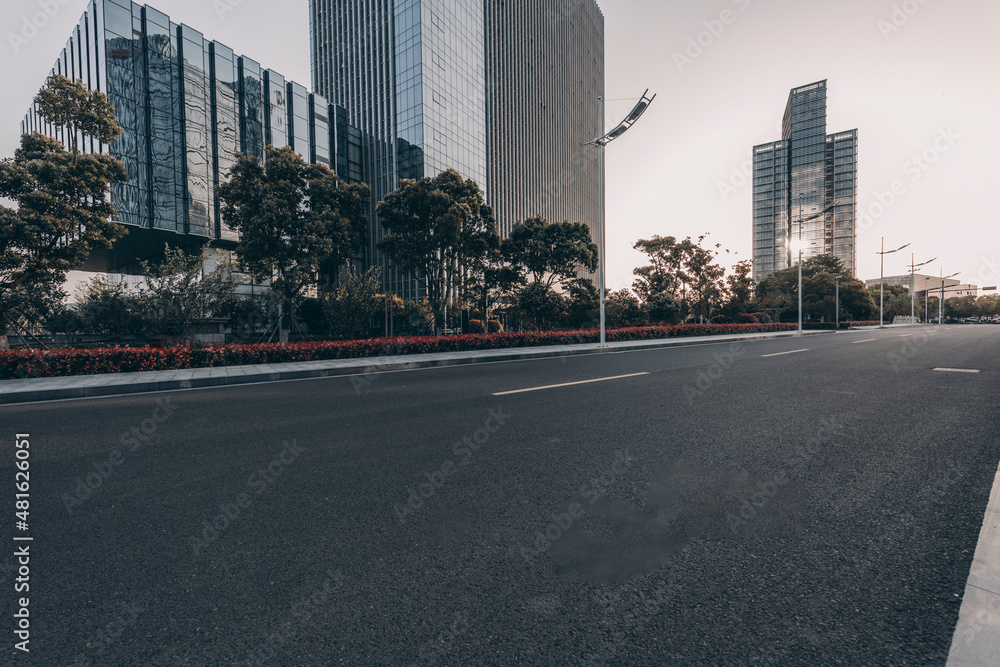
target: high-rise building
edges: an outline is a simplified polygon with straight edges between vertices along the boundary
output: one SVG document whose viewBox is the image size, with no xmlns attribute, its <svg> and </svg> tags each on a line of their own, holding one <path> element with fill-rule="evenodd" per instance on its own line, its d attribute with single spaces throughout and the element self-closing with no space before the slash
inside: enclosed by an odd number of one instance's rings
<svg viewBox="0 0 1000 667">
<path fill-rule="evenodd" d="M 604 91 L 604 20 L 595 0 L 525 0 L 521 2 L 483 2 L 479 0 L 310 0 L 313 88 L 347 110 L 349 121 L 361 129 L 365 147 L 365 179 L 371 186 L 375 203 L 398 186 L 400 179 L 433 176 L 450 167 L 478 183 L 496 213 L 502 236 L 518 221 L 539 214 L 552 221 L 579 221 L 589 224 L 596 239 L 600 180 L 596 151 L 581 145 L 600 135 L 596 100 Z M 385 266 L 386 286 L 404 297 L 419 296 L 416 283 L 391 271 L 374 246 L 384 233 L 373 215 L 368 262 Z"/>
<path fill-rule="evenodd" d="M 183 247 L 211 242 L 218 247 L 234 248 L 238 238 L 221 220 L 217 190 L 240 152 L 261 157 L 266 145 L 290 146 L 308 161 L 333 167 L 343 179 L 361 181 L 361 132 L 347 123 L 347 112 L 246 57 L 239 56 L 223 44 L 205 39 L 196 29 L 174 23 L 158 10 L 123 0 L 92 0 L 50 73 L 82 81 L 91 90 L 107 93 L 124 134 L 109 145 L 81 138 L 80 145 L 89 152 L 109 153 L 124 164 L 129 180 L 114 187 L 112 195 L 118 221 L 131 229 L 110 251 L 95 250 L 84 269 L 94 271 L 130 272 L 138 261 L 162 254 L 164 242 Z M 68 128 L 51 127 L 32 107 L 21 124 L 22 133 L 38 131 L 65 141 Z"/>
<path fill-rule="evenodd" d="M 834 254 L 852 274 L 856 272 L 857 170 L 857 129 L 827 135 L 827 89 L 825 80 L 791 90 L 783 117 L 781 140 L 755 146 L 753 152 L 753 277 L 758 280 L 775 271 L 794 266 L 798 260 L 798 244 L 800 240 L 803 259 L 822 254 Z"/>
</svg>

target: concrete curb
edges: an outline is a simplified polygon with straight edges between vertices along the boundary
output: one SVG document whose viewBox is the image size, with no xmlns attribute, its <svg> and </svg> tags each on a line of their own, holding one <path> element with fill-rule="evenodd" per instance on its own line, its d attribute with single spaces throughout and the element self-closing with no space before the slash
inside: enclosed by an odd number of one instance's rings
<svg viewBox="0 0 1000 667">
<path fill-rule="evenodd" d="M 155 373 L 174 374 L 178 371 L 90 375 L 40 379 L 34 382 L 50 380 L 64 384 L 77 382 L 79 386 L 41 387 L 20 389 L 0 386 L 0 406 L 45 401 L 78 399 L 203 388 L 256 384 L 279 381 L 302 380 L 429 368 L 621 352 L 627 351 L 755 341 L 813 335 L 833 334 L 837 332 L 821 330 L 802 332 L 779 332 L 756 334 L 616 342 L 603 349 L 594 344 L 489 350 L 364 358 L 345 360 L 329 360 L 329 368 L 304 368 L 263 372 L 246 372 L 247 366 L 198 369 L 187 369 L 192 375 L 201 372 L 209 376 L 145 381 L 137 377 Z M 314 366 L 324 362 L 300 362 L 279 365 L 284 366 Z M 221 369 L 233 370 L 235 374 L 209 375 Z M 15 384 L 24 380 L 4 381 Z"/>
</svg>

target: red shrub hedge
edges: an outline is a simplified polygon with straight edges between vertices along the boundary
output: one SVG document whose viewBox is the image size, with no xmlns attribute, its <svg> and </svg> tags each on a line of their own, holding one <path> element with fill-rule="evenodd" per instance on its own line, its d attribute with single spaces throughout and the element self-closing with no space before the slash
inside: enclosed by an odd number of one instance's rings
<svg viewBox="0 0 1000 667">
<path fill-rule="evenodd" d="M 191 349 L 181 347 L 163 348 L 139 348 L 119 347 L 83 350 L 69 349 L 46 351 L 23 350 L 0 352 L 0 379 L 6 379 L 181 369 L 384 356 L 438 352 L 477 350 L 598 342 L 599 330 L 592 329 L 575 331 L 475 334 L 439 337 L 419 337 L 310 343 L 235 345 L 212 345 Z M 623 328 L 607 330 L 607 341 L 647 340 L 672 337 L 716 335 L 794 330 L 794 324 L 691 324 Z"/>
</svg>

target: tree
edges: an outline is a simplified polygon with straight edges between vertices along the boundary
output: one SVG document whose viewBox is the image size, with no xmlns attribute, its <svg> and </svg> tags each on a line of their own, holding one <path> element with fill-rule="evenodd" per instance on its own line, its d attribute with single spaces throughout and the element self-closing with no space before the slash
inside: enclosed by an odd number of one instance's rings
<svg viewBox="0 0 1000 667">
<path fill-rule="evenodd" d="M 77 154 L 74 133 L 73 154 L 67 153 L 61 142 L 38 133 L 23 135 L 13 158 L 0 162 L 0 196 L 13 201 L 17 206 L 13 209 L 0 205 L 0 350 L 8 350 L 7 321 L 12 313 L 49 308 L 54 304 L 41 303 L 62 297 L 60 287 L 69 271 L 80 267 L 94 247 L 109 247 L 126 233 L 126 229 L 110 219 L 117 213 L 110 201 L 110 192 L 114 185 L 127 179 L 124 165 L 107 154 Z M 39 94 L 39 113 L 54 125 L 66 125 L 107 144 L 122 134 L 113 116 L 114 110 L 103 94 L 86 90 L 81 82 L 71 83 L 61 77 L 52 77 Z M 69 95 L 72 99 L 62 103 L 60 95 Z"/>
<path fill-rule="evenodd" d="M 981 317 L 993 318 L 1000 316 L 1000 294 L 993 294 L 979 297 L 977 301 L 977 306 Z"/>
<path fill-rule="evenodd" d="M 567 221 L 552 223 L 541 217 L 533 217 L 514 225 L 509 236 L 502 244 L 502 252 L 512 265 L 523 268 L 531 277 L 533 283 L 543 283 L 548 286 L 565 283 L 576 278 L 579 272 L 585 270 L 593 273 L 598 269 L 599 249 L 592 239 L 589 227 L 585 223 Z"/>
<path fill-rule="evenodd" d="M 373 267 L 362 273 L 349 265 L 342 268 L 337 285 L 323 299 L 323 310 L 333 334 L 338 337 L 348 338 L 362 333 L 375 315 L 383 309 L 385 297 L 379 291 L 381 284 L 381 267 Z"/>
<path fill-rule="evenodd" d="M 206 273 L 206 263 L 209 259 L 207 246 L 202 248 L 197 254 L 190 255 L 183 250 L 166 245 L 164 258 L 156 264 L 144 261 L 140 263 L 143 279 L 138 301 L 146 310 L 152 320 L 158 321 L 162 329 L 161 333 L 187 335 L 198 320 L 218 314 L 229 309 L 233 301 L 238 282 L 228 261 L 221 262 L 212 270 Z"/>
<path fill-rule="evenodd" d="M 883 316 L 885 321 L 892 322 L 895 317 L 902 316 L 909 317 L 911 312 L 911 300 L 909 290 L 906 286 L 886 283 L 880 288 L 879 284 L 872 285 L 867 288 L 872 298 L 875 308 L 874 314 L 878 315 L 880 302 L 883 303 Z"/>
<path fill-rule="evenodd" d="M 722 313 L 730 321 L 734 320 L 738 315 L 750 312 L 753 304 L 752 260 L 744 260 L 733 266 L 732 274 L 726 277 L 725 282 L 724 300 L 722 307 Z"/>
<path fill-rule="evenodd" d="M 463 180 L 456 170 L 449 169 L 432 178 L 406 179 L 376 207 L 386 234 L 377 246 L 395 266 L 423 283 L 435 320 L 435 334 L 440 335 L 445 325 L 445 312 L 447 304 L 464 291 L 473 280 L 474 274 L 487 264 L 491 251 L 499 246 L 499 237 L 492 209 L 486 205 L 478 185 L 473 180 Z"/>
<path fill-rule="evenodd" d="M 977 305 L 976 297 L 970 295 L 968 296 L 947 298 L 944 303 L 944 309 L 946 317 L 959 318 L 964 318 L 977 317 L 980 311 Z"/>
<path fill-rule="evenodd" d="M 622 289 L 608 294 L 605 301 L 606 323 L 608 327 L 637 326 L 644 324 L 646 317 L 639 299 L 627 289 Z"/>
<path fill-rule="evenodd" d="M 307 164 L 293 149 L 268 147 L 263 165 L 254 157 L 240 154 L 230 173 L 230 181 L 219 186 L 223 218 L 230 227 L 239 232 L 240 238 L 236 251 L 241 263 L 259 280 L 270 280 L 270 287 L 279 297 L 279 341 L 288 342 L 287 316 L 295 312 L 297 303 L 306 287 L 317 284 L 322 270 L 361 249 L 365 241 L 367 206 L 371 192 L 366 184 L 347 184 L 326 166 Z"/>
<path fill-rule="evenodd" d="M 697 243 L 691 247 L 685 262 L 685 284 L 690 286 L 691 294 L 688 307 L 692 315 L 698 316 L 705 321 L 710 321 L 714 307 L 718 304 L 722 294 L 722 280 L 725 274 L 725 269 L 713 261 L 718 255 L 721 244 L 716 244 L 712 250 L 701 247 L 701 242 L 706 238 L 706 234 L 698 237 Z"/>
<path fill-rule="evenodd" d="M 634 291 L 643 302 L 648 303 L 655 295 L 664 294 L 672 297 L 680 293 L 682 284 L 682 270 L 691 240 L 679 242 L 674 236 L 661 237 L 657 235 L 648 240 L 640 239 L 632 247 L 646 254 L 650 263 L 646 266 L 637 268 L 632 272 L 638 277 L 633 285 Z"/>
<path fill-rule="evenodd" d="M 76 166 L 78 154 L 78 139 L 81 134 L 108 143 L 121 136 L 122 131 L 116 120 L 113 107 L 104 93 L 87 89 L 82 80 L 73 81 L 61 75 L 52 75 L 44 88 L 33 98 L 39 114 L 56 127 L 68 129 L 67 135 L 70 140 L 70 150 Z"/>
<path fill-rule="evenodd" d="M 130 289 L 125 282 L 109 283 L 107 276 L 99 275 L 86 282 L 79 285 L 76 292 L 77 305 L 77 313 L 81 321 L 80 328 L 88 333 L 105 334 L 113 337 L 130 336 L 143 336 L 151 331 L 151 324 L 135 290 Z"/>
<path fill-rule="evenodd" d="M 855 320 L 866 320 L 877 312 L 877 307 L 863 283 L 848 272 L 839 259 L 832 254 L 814 256 L 802 262 L 803 286 L 803 319 L 834 321 L 836 306 L 836 275 L 842 275 L 839 288 L 840 300 L 840 321 Z M 798 300 L 798 265 L 770 273 L 759 281 L 755 289 L 758 307 L 766 309 L 773 308 L 783 308 L 783 319 L 797 318 Z"/>
<path fill-rule="evenodd" d="M 540 331 L 551 326 L 565 316 L 567 305 L 565 299 L 561 296 L 549 285 L 543 282 L 532 282 L 522 289 L 518 296 L 518 307 L 522 312 L 533 320 L 536 330 Z"/>
<path fill-rule="evenodd" d="M 694 241 L 689 237 L 681 241 L 671 236 L 665 237 L 655 236 L 651 239 L 640 239 L 632 247 L 647 254 L 651 264 L 633 270 L 637 278 L 632 287 L 642 300 L 654 321 L 671 321 L 687 319 L 690 313 L 709 319 L 722 294 L 721 280 L 725 273 L 723 268 L 713 262 L 719 253 L 720 243 L 713 249 L 707 249 L 700 246 L 708 234 L 703 234 Z"/>
<path fill-rule="evenodd" d="M 481 265 L 481 270 L 471 275 L 467 284 L 467 293 L 471 301 L 475 303 L 476 307 L 482 309 L 484 318 L 488 318 L 490 312 L 499 301 L 512 300 L 519 288 L 525 284 L 525 279 L 521 268 L 513 265 L 505 258 L 499 248 L 491 248 Z"/>
<path fill-rule="evenodd" d="M 566 285 L 567 299 L 567 321 L 570 326 L 578 328 L 586 327 L 591 328 L 600 321 L 600 296 L 592 281 L 586 278 L 578 278 L 571 281 Z"/>
</svg>

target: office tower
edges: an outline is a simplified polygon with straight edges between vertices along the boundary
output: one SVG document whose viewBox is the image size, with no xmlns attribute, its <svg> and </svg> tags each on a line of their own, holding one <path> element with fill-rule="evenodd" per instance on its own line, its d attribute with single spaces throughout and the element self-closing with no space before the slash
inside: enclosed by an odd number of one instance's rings
<svg viewBox="0 0 1000 667">
<path fill-rule="evenodd" d="M 290 146 L 310 162 L 332 166 L 344 179 L 361 181 L 361 132 L 347 124 L 347 112 L 279 75 L 185 25 L 176 25 L 160 11 L 123 0 L 92 0 L 50 73 L 81 80 L 90 89 L 107 93 L 124 134 L 109 145 L 81 141 L 84 150 L 109 153 L 124 163 L 129 180 L 113 188 L 112 200 L 118 212 L 116 219 L 131 230 L 111 251 L 95 250 L 84 269 L 94 271 L 133 272 L 138 261 L 161 255 L 165 242 L 184 247 L 211 241 L 216 247 L 234 248 L 238 239 L 221 219 L 217 188 L 225 179 L 238 151 L 261 158 L 265 145 Z M 51 127 L 31 108 L 22 123 L 22 133 L 39 131 L 66 142 L 67 128 Z"/>
<path fill-rule="evenodd" d="M 502 236 L 518 221 L 540 214 L 552 221 L 580 221 L 589 224 L 596 240 L 600 181 L 596 151 L 581 144 L 599 136 L 597 99 L 604 91 L 604 18 L 594 0 L 529 0 L 505 3 L 476 0 L 310 0 L 313 88 L 347 110 L 349 121 L 362 130 L 365 147 L 365 176 L 376 202 L 397 187 L 400 179 L 432 176 L 449 167 L 476 181 L 496 212 Z M 383 234 L 374 215 L 368 261 L 386 267 L 386 287 L 407 298 L 421 295 L 414 282 L 392 271 L 374 247 Z"/>
<path fill-rule="evenodd" d="M 754 278 L 758 281 L 772 272 L 794 266 L 798 260 L 798 245 L 800 237 L 803 260 L 819 254 L 832 254 L 842 260 L 846 270 L 854 274 L 856 270 L 857 168 L 857 129 L 828 135 L 826 131 L 826 111 L 827 89 L 825 80 L 791 90 L 783 117 L 781 140 L 755 146 L 753 153 L 753 244 Z"/>
</svg>

